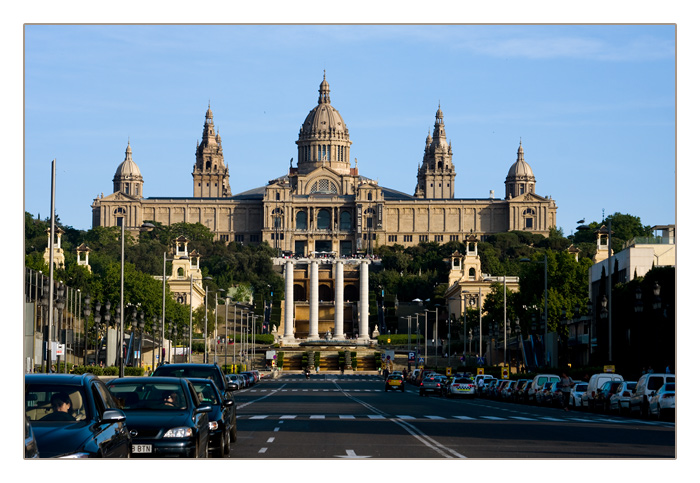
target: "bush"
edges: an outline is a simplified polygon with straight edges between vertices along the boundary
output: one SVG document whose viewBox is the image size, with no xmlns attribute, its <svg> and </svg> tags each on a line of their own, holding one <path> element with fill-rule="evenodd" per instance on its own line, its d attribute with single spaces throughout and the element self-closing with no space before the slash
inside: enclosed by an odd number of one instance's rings
<svg viewBox="0 0 700 483">
<path fill-rule="evenodd" d="M 282 351 L 277 353 L 277 365 L 279 369 L 283 369 L 284 363 L 284 354 L 286 354 Z"/>
</svg>

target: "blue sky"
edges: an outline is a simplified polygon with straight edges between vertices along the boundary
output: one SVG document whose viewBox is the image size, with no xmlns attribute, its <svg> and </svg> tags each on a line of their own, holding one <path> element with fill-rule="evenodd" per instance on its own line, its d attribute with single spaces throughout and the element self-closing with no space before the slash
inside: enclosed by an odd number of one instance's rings
<svg viewBox="0 0 700 483">
<path fill-rule="evenodd" d="M 210 103 L 221 138 L 233 193 L 245 191 L 286 173 L 291 157 L 296 165 L 296 141 L 302 121 L 316 104 L 324 69 L 331 89 L 331 102 L 346 121 L 352 142 L 351 158 L 357 158 L 361 175 L 378 180 L 381 185 L 413 194 L 426 136 L 432 129 L 438 104 L 443 109 L 447 136 L 453 145 L 457 198 L 504 197 L 504 180 L 522 139 L 525 156 L 537 179 L 536 193 L 553 197 L 559 205 L 557 223 L 568 236 L 582 217 L 591 222 L 616 211 L 637 215 L 647 225 L 675 223 L 676 99 L 676 31 L 673 25 L 294 25 L 221 26 L 27 25 L 25 29 L 25 210 L 44 219 L 50 212 L 50 162 L 57 159 L 56 209 L 63 223 L 81 229 L 91 228 L 91 204 L 96 195 L 112 193 L 112 178 L 129 141 L 143 177 L 145 197 L 192 196 L 192 170 L 196 143 L 201 137 L 205 111 Z"/>
</svg>

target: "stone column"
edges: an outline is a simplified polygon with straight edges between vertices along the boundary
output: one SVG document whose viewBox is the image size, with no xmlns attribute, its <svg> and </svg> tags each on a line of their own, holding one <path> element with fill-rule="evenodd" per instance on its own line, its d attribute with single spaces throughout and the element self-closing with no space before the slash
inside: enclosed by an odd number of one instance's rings
<svg viewBox="0 0 700 483">
<path fill-rule="evenodd" d="M 314 260 L 310 262 L 310 289 L 309 300 L 310 304 L 309 309 L 309 330 L 308 339 L 319 339 L 318 328 L 318 317 L 319 303 L 318 288 L 319 290 L 318 281 L 318 261 Z"/>
<path fill-rule="evenodd" d="M 336 261 L 335 288 L 335 318 L 334 339 L 344 339 L 344 332 L 343 334 L 344 325 L 344 265 L 342 261 Z"/>
<path fill-rule="evenodd" d="M 294 268 L 292 261 L 288 260 L 285 264 L 285 302 L 284 325 L 284 340 L 294 341 L 294 303 L 293 290 Z"/>
<path fill-rule="evenodd" d="M 362 260 L 360 264 L 360 314 L 358 339 L 363 340 L 369 340 L 368 324 L 369 314 L 369 294 L 368 269 L 369 261 Z"/>
</svg>

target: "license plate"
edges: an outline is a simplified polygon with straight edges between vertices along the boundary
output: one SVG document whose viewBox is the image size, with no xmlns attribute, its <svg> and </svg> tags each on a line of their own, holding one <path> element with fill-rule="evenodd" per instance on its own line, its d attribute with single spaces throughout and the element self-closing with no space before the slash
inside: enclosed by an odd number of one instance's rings
<svg viewBox="0 0 700 483">
<path fill-rule="evenodd" d="M 132 453 L 151 453 L 152 451 L 152 445 L 148 444 L 133 444 L 132 447 Z"/>
</svg>

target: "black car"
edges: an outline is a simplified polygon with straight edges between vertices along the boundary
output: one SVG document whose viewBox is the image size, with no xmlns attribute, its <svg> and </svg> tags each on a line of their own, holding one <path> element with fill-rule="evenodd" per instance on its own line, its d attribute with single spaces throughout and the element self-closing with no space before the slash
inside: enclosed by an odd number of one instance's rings
<svg viewBox="0 0 700 483">
<path fill-rule="evenodd" d="M 203 458 L 208 456 L 209 430 L 209 420 L 208 415 L 213 409 L 211 405 L 200 403 L 199 398 L 193 386 L 187 379 L 170 377 L 130 377 L 110 380 L 106 385 L 114 398 L 121 404 L 132 438 L 132 457 L 176 457 Z"/>
<path fill-rule="evenodd" d="M 210 379 L 194 378 L 189 379 L 196 391 L 201 402 L 212 406 L 212 411 L 208 414 L 209 420 L 209 448 L 217 457 L 223 457 L 230 453 L 230 443 L 236 441 L 237 437 L 236 414 L 236 407 L 234 399 L 226 399 Z"/>
<path fill-rule="evenodd" d="M 218 364 L 179 363 L 177 364 L 167 364 L 157 367 L 152 376 L 178 377 L 191 378 L 207 378 L 212 380 L 216 385 L 220 392 L 224 394 L 225 399 L 233 399 L 236 387 L 226 379 L 223 372 Z"/>
<path fill-rule="evenodd" d="M 589 400 L 589 408 L 594 411 L 601 411 L 605 413 L 610 413 L 610 397 L 616 392 L 618 388 L 624 381 L 606 381 L 592 400 Z"/>
<path fill-rule="evenodd" d="M 25 379 L 25 413 L 30 425 L 40 457 L 80 458 L 97 457 L 129 457 L 131 450 L 131 437 L 126 425 L 126 417 L 101 380 L 92 374 L 75 375 L 65 374 L 26 374 Z"/>
</svg>

